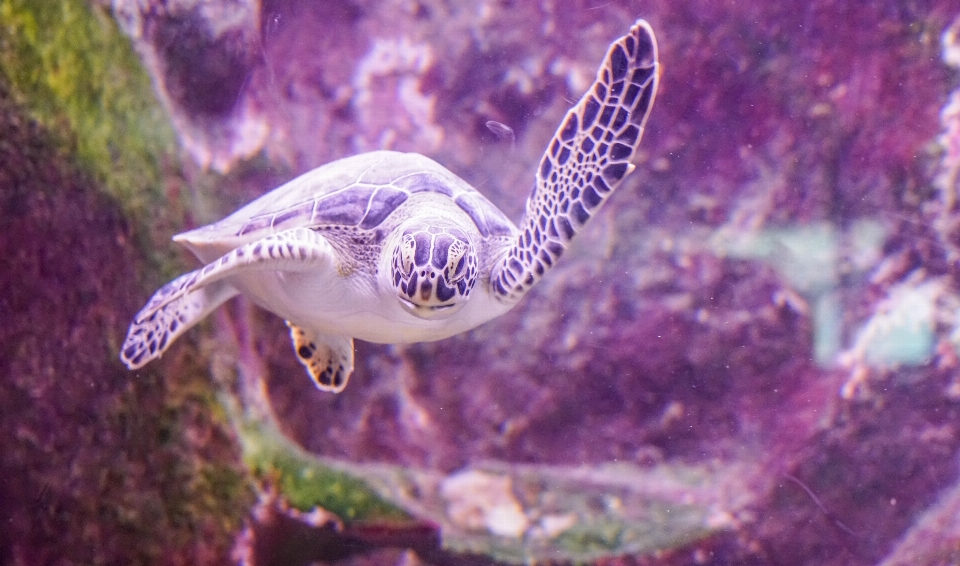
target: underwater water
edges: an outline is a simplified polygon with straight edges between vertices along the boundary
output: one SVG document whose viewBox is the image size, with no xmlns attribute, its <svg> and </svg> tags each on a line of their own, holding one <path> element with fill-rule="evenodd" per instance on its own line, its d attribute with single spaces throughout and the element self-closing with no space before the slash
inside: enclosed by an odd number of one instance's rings
<svg viewBox="0 0 960 566">
<path fill-rule="evenodd" d="M 960 8 L 952 1 L 805 2 L 354 0 L 61 0 L 0 0 L 0 564 L 287 564 L 908 565 L 960 565 Z M 659 89 L 629 175 L 552 268 L 508 313 L 455 337 L 391 346 L 357 340 L 350 386 L 335 394 L 317 389 L 294 353 L 285 321 L 241 296 L 226 303 L 171 345 L 161 359 L 129 371 L 119 359 L 129 323 L 157 288 L 202 264 L 170 236 L 214 222 L 296 176 L 335 159 L 383 149 L 426 154 L 476 188 L 514 222 L 521 221 L 544 151 L 568 112 L 591 86 L 608 49 L 639 17 L 650 23 L 659 48 Z"/>
</svg>

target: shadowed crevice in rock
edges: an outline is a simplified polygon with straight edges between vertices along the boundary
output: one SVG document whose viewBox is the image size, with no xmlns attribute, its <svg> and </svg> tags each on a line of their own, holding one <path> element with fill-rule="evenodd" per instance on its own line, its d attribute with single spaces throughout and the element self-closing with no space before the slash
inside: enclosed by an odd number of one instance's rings
<svg viewBox="0 0 960 566">
<path fill-rule="evenodd" d="M 215 36 L 212 28 L 212 22 L 208 22 L 197 8 L 181 14 L 162 15 L 145 27 L 153 45 L 164 64 L 164 82 L 175 105 L 184 112 L 206 119 L 222 120 L 229 118 L 236 106 L 253 68 L 260 58 L 242 30 L 227 30 Z"/>
</svg>

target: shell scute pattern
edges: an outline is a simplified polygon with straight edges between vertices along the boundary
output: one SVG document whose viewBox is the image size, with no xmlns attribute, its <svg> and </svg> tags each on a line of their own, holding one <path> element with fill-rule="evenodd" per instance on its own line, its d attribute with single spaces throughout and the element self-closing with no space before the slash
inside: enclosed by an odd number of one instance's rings
<svg viewBox="0 0 960 566">
<path fill-rule="evenodd" d="M 473 221 L 483 237 L 494 236 L 511 236 L 516 232 L 513 224 L 496 208 L 484 198 L 468 193 L 464 193 L 456 197 L 455 202 Z"/>
<path fill-rule="evenodd" d="M 406 189 L 412 194 L 429 192 L 443 195 L 453 198 L 455 203 L 470 217 L 483 237 L 493 236 L 509 236 L 514 234 L 515 228 L 508 218 L 477 191 L 472 189 L 468 190 L 454 185 L 435 174 L 429 172 L 409 175 L 397 180 L 394 185 Z"/>
<path fill-rule="evenodd" d="M 406 192 L 391 186 L 383 186 L 378 189 L 370 201 L 365 215 L 363 219 L 359 224 L 360 228 L 367 230 L 373 229 L 378 226 L 395 210 L 409 198 L 409 194 Z"/>
<path fill-rule="evenodd" d="M 341 189 L 278 211 L 253 216 L 241 226 L 237 234 L 241 236 L 265 229 L 279 230 L 301 226 L 335 225 L 340 226 L 360 226 L 368 229 L 376 226 L 409 197 L 408 193 L 389 186 L 379 186 L 359 183 L 355 183 Z"/>
<path fill-rule="evenodd" d="M 425 193 L 423 192 L 442 194 L 449 197 L 453 197 L 453 190 L 447 181 L 434 174 L 428 173 L 418 173 L 405 176 L 396 180 L 393 184 L 398 187 L 407 190 L 410 194 Z"/>
<path fill-rule="evenodd" d="M 363 219 L 375 194 L 379 192 L 379 187 L 358 184 L 343 190 L 335 192 L 322 199 L 314 200 L 312 214 L 309 221 L 311 225 L 330 225 L 353 226 L 359 225 Z"/>
<path fill-rule="evenodd" d="M 453 198 L 456 204 L 472 219 L 482 236 L 512 236 L 515 232 L 515 228 L 508 218 L 478 192 L 465 190 L 439 175 L 429 172 L 423 172 L 404 175 L 387 184 L 377 185 L 359 182 L 310 200 L 280 210 L 256 215 L 244 222 L 237 232 L 238 237 L 260 231 L 279 230 L 302 226 L 356 226 L 363 230 L 373 230 L 385 220 L 412 195 L 426 193 L 438 194 Z"/>
<path fill-rule="evenodd" d="M 536 188 L 528 201 L 519 236 L 502 266 L 494 276 L 493 289 L 505 301 L 517 301 L 562 254 L 571 240 L 633 169 L 630 161 L 635 153 L 656 92 L 658 77 L 657 51 L 652 32 L 646 22 L 637 22 L 628 35 L 611 44 L 594 85 L 568 113 L 544 155 L 538 168 Z"/>
</svg>

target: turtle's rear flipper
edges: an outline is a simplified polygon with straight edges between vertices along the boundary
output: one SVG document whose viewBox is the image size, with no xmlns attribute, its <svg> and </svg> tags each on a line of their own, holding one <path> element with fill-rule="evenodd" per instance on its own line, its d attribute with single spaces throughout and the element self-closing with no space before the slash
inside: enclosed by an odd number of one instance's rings
<svg viewBox="0 0 960 566">
<path fill-rule="evenodd" d="M 120 359 L 130 369 L 138 369 L 151 360 L 159 357 L 174 340 L 224 302 L 237 294 L 237 290 L 225 281 L 218 281 L 181 295 L 143 318 L 137 317 L 129 328 L 127 336 L 121 349 Z M 150 302 L 163 301 L 166 295 L 172 294 L 181 288 L 183 280 L 191 277 L 196 278 L 196 272 L 190 272 L 170 282 L 155 293 Z"/>
<path fill-rule="evenodd" d="M 353 339 L 349 337 L 327 335 L 300 327 L 287 321 L 287 325 L 290 327 L 293 346 L 298 358 L 312 378 L 319 389 L 327 392 L 340 393 L 345 387 L 353 370 L 354 362 L 354 354 Z"/>
</svg>

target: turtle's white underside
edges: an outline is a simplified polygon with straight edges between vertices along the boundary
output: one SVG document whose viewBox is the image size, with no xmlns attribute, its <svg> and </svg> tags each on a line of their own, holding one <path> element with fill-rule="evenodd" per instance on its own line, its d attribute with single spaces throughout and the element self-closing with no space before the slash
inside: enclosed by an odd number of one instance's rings
<svg viewBox="0 0 960 566">
<path fill-rule="evenodd" d="M 234 276 L 228 282 L 257 304 L 295 324 L 329 334 L 340 334 L 375 343 L 408 343 L 439 340 L 467 331 L 507 312 L 514 305 L 501 302 L 488 293 L 481 293 L 474 297 L 453 317 L 443 319 L 427 320 L 415 317 L 403 309 L 393 293 L 386 294 L 377 290 L 368 279 L 359 274 L 343 277 L 332 271 L 247 273 Z"/>
</svg>

